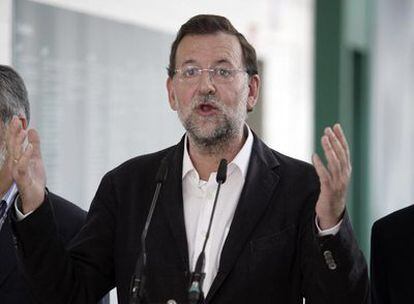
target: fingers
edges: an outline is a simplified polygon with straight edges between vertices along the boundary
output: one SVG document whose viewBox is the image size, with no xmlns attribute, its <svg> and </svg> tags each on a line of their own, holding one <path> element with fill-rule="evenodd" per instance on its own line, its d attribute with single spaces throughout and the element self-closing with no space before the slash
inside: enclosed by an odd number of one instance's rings
<svg viewBox="0 0 414 304">
<path fill-rule="evenodd" d="M 347 142 L 344 134 L 340 125 L 336 123 L 333 128 L 328 127 L 324 130 L 324 134 L 321 139 L 322 146 L 327 162 L 327 166 L 323 167 L 327 172 L 329 176 L 335 180 L 339 181 L 348 179 L 350 177 L 351 169 L 351 165 L 349 155 L 349 150 Z M 319 163 L 319 161 L 322 166 L 323 164 L 318 156 L 316 162 L 313 159 L 314 165 Z M 320 175 L 321 170 L 318 170 L 318 175 Z"/>
<path fill-rule="evenodd" d="M 25 184 L 30 176 L 28 172 L 31 165 L 30 162 L 36 159 L 41 159 L 40 148 L 40 141 L 38 133 L 34 129 L 27 131 L 24 129 L 20 120 L 16 115 L 10 122 L 6 132 L 7 149 L 10 161 L 12 164 L 14 178 L 18 184 Z M 25 146 L 26 137 L 29 145 Z"/>
<path fill-rule="evenodd" d="M 327 160 L 327 166 L 332 177 L 337 179 L 341 171 L 341 165 L 340 160 L 339 160 L 335 150 L 329 138 L 329 136 L 325 135 L 321 138 L 322 149 L 323 148 L 325 156 Z"/>
<path fill-rule="evenodd" d="M 41 151 L 40 142 L 40 138 L 36 130 L 32 129 L 31 128 L 28 132 L 28 141 L 33 147 L 33 156 L 36 158 L 41 158 Z"/>
<path fill-rule="evenodd" d="M 339 124 L 336 124 L 332 129 L 329 127 L 325 129 L 325 134 L 324 136 L 328 137 L 329 142 L 324 145 L 324 143 L 322 143 L 328 162 L 328 167 L 331 169 L 340 171 L 347 170 L 349 171 L 351 167 L 349 154 L 349 150 L 347 142 L 343 132 Z M 329 154 L 335 154 L 333 155 L 329 156 Z M 329 148 L 325 147 L 328 146 Z"/>
<path fill-rule="evenodd" d="M 312 157 L 312 162 L 316 170 L 320 180 L 321 184 L 323 184 L 327 185 L 330 183 L 331 177 L 329 172 L 324 165 L 319 156 L 315 153 Z"/>
<path fill-rule="evenodd" d="M 337 158 L 340 162 L 342 164 L 347 162 L 347 156 L 342 144 L 334 132 L 331 128 L 326 128 L 325 131 L 325 133 L 328 137 L 330 143 L 334 151 Z"/>
<path fill-rule="evenodd" d="M 27 173 L 30 163 L 29 165 L 33 152 L 33 145 L 29 144 L 21 156 L 19 160 L 16 164 L 16 169 L 13 171 L 18 175 L 14 177 L 18 180 L 22 178 L 24 179 L 29 177 Z"/>
<path fill-rule="evenodd" d="M 26 149 L 24 144 L 27 137 L 28 143 L 32 145 L 31 149 L 33 150 L 31 153 L 32 157 L 41 158 L 40 139 L 38 134 L 36 130 L 32 129 L 27 131 L 23 129 L 22 124 L 20 120 L 17 116 L 14 116 L 9 125 L 6 136 L 8 153 L 15 163 L 21 158 L 28 146 L 27 145 Z"/>
<path fill-rule="evenodd" d="M 6 134 L 7 150 L 9 155 L 12 159 L 16 160 L 20 159 L 23 152 L 23 144 L 26 137 L 27 133 L 22 127 L 21 123 L 17 116 L 14 116 L 7 128 Z"/>
<path fill-rule="evenodd" d="M 345 136 L 340 124 L 335 124 L 333 128 L 333 130 L 340 143 L 342 147 L 345 152 L 345 154 L 349 167 L 350 165 L 350 153 L 348 144 Z"/>
</svg>

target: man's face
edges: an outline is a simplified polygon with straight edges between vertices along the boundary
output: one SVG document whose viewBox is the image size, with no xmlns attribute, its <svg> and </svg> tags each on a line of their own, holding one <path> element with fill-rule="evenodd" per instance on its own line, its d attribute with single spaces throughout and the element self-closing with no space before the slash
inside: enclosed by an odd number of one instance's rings
<svg viewBox="0 0 414 304">
<path fill-rule="evenodd" d="M 241 134 L 248 109 L 252 109 L 257 100 L 258 76 L 249 77 L 247 73 L 243 71 L 234 72 L 234 76 L 228 81 L 221 81 L 218 77 L 210 75 L 208 71 L 203 71 L 197 78 L 190 81 L 183 78 L 178 74 L 168 79 L 167 84 L 170 105 L 172 109 L 178 112 L 179 118 L 192 139 L 198 143 L 207 146 L 213 146 Z M 176 52 L 176 69 L 186 70 L 190 67 L 205 69 L 223 68 L 231 70 L 235 69 L 244 70 L 241 47 L 237 38 L 232 35 L 219 32 L 215 34 L 201 35 L 187 35 L 181 41 Z"/>
</svg>

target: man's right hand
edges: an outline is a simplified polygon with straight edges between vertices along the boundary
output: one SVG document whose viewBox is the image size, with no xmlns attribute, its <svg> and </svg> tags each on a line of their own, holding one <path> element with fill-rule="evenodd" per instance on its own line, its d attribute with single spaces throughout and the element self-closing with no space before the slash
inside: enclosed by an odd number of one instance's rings
<svg viewBox="0 0 414 304">
<path fill-rule="evenodd" d="M 41 157 L 40 142 L 39 135 L 34 129 L 24 130 L 19 119 L 15 115 L 7 128 L 6 142 L 7 140 L 7 150 L 10 156 L 13 160 L 12 170 L 13 174 L 13 178 L 18 188 L 20 197 L 22 202 L 22 211 L 24 215 L 38 208 L 43 202 L 45 194 L 46 176 L 43 162 Z M 26 137 L 28 141 L 27 147 L 24 145 Z"/>
</svg>

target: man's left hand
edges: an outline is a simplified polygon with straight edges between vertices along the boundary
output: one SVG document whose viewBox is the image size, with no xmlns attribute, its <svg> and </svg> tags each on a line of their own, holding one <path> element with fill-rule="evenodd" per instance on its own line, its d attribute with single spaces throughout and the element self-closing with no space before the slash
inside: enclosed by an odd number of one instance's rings
<svg viewBox="0 0 414 304">
<path fill-rule="evenodd" d="M 331 228 L 338 224 L 345 210 L 347 190 L 351 175 L 352 168 L 351 165 L 349 148 L 344 134 L 340 125 L 336 123 L 333 128 L 327 127 L 321 139 L 322 145 L 327 162 L 327 168 L 323 163 L 317 154 L 313 154 L 312 161 L 319 177 L 321 186 L 320 193 L 315 209 L 317 216 L 319 227 L 323 230 Z"/>
</svg>

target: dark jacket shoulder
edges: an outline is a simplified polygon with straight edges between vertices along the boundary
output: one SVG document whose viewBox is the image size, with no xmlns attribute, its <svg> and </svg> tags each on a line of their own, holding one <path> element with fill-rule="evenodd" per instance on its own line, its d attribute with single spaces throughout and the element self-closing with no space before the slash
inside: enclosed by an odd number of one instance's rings
<svg viewBox="0 0 414 304">
<path fill-rule="evenodd" d="M 272 150 L 278 159 L 282 170 L 285 168 L 284 173 L 288 174 L 291 173 L 296 175 L 319 180 L 315 169 L 312 164 L 309 163 L 304 161 L 287 156 L 279 152 Z"/>
<path fill-rule="evenodd" d="M 414 232 L 414 204 L 404 208 L 396 211 L 380 219 L 375 222 L 372 229 L 372 233 L 375 237 L 377 235 L 387 239 L 392 239 L 396 237 L 403 237 L 408 234 L 412 236 Z"/>
<path fill-rule="evenodd" d="M 313 165 L 309 163 L 283 154 L 270 148 L 255 135 L 255 141 L 253 147 L 253 151 L 268 165 L 274 166 L 277 173 L 281 176 L 283 176 L 283 180 L 288 180 L 290 184 L 295 186 L 295 188 L 300 189 L 303 187 L 308 188 L 310 185 L 315 191 L 319 191 L 320 186 L 319 182 L 319 178 Z"/>
<path fill-rule="evenodd" d="M 128 160 L 106 173 L 105 176 L 111 176 L 114 178 L 121 176 L 125 177 L 125 175 L 131 177 L 137 174 L 142 174 L 146 172 L 154 170 L 154 166 L 157 167 L 165 156 L 178 147 L 178 145 L 176 145 L 153 153 L 142 155 L 132 158 Z"/>
</svg>

